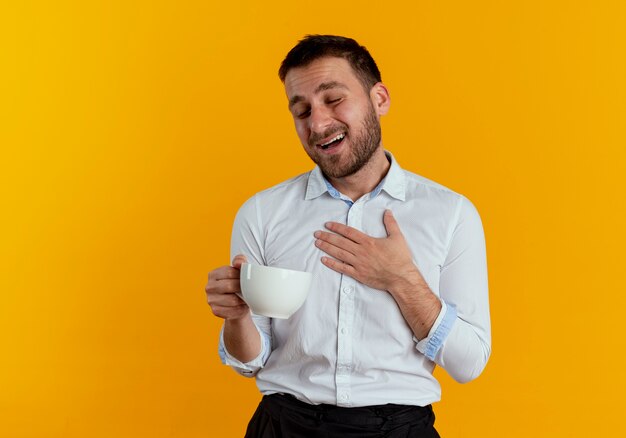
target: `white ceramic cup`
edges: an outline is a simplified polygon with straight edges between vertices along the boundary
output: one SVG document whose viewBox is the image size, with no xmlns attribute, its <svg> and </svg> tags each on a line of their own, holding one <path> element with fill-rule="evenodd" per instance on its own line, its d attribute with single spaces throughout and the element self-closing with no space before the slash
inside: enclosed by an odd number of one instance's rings
<svg viewBox="0 0 626 438">
<path fill-rule="evenodd" d="M 255 314 L 276 318 L 287 319 L 301 307 L 308 294 L 312 279 L 312 274 L 307 272 L 243 263 L 240 269 L 240 282 L 243 299 Z"/>
</svg>

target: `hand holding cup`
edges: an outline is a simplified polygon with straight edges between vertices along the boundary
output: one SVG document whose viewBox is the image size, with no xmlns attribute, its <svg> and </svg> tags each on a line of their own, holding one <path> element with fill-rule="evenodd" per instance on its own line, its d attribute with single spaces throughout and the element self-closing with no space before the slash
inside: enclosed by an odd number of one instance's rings
<svg viewBox="0 0 626 438">
<path fill-rule="evenodd" d="M 224 319 L 239 319 L 244 317 L 249 314 L 250 310 L 248 306 L 241 297 L 240 274 L 241 265 L 246 262 L 246 257 L 240 254 L 235 257 L 232 262 L 232 266 L 223 266 L 213 270 L 208 275 L 208 282 L 205 287 L 207 301 L 214 315 Z"/>
</svg>

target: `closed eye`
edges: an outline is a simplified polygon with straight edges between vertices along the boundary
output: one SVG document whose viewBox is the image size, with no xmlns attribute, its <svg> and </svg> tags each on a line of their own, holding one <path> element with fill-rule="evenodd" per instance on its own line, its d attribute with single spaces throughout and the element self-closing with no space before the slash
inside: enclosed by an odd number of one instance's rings
<svg viewBox="0 0 626 438">
<path fill-rule="evenodd" d="M 301 118 L 306 118 L 309 114 L 310 116 L 310 110 L 307 110 L 303 112 L 297 114 L 296 117 Z"/>
</svg>

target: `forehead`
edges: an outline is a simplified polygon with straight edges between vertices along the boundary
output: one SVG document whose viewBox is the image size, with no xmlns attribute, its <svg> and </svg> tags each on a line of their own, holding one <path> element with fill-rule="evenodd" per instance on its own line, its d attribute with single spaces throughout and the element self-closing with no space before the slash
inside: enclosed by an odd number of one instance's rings
<svg viewBox="0 0 626 438">
<path fill-rule="evenodd" d="M 289 100 L 295 96 L 306 96 L 314 93 L 317 88 L 322 84 L 336 82 L 350 89 L 361 86 L 357 76 L 347 60 L 335 57 L 325 57 L 316 60 L 305 66 L 293 68 L 289 70 L 285 78 L 285 89 Z"/>
</svg>

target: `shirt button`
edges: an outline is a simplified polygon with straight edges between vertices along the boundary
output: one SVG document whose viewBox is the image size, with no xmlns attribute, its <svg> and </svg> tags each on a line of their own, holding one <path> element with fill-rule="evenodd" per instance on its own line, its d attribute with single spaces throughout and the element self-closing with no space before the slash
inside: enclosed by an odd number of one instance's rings
<svg viewBox="0 0 626 438">
<path fill-rule="evenodd" d="M 341 328 L 341 332 L 342 334 L 346 334 L 347 333 L 347 329 L 345 328 Z"/>
<path fill-rule="evenodd" d="M 347 401 L 349 397 L 348 396 L 348 395 L 344 393 L 340 395 L 340 400 L 345 401 Z"/>
<path fill-rule="evenodd" d="M 352 287 L 347 286 L 343 288 L 343 292 L 346 294 L 350 294 L 352 291 Z"/>
</svg>

